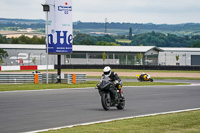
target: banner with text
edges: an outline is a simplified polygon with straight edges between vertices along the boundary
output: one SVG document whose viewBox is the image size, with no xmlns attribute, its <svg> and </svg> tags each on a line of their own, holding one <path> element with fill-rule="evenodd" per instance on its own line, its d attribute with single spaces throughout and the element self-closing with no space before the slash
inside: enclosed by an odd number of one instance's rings
<svg viewBox="0 0 200 133">
<path fill-rule="evenodd" d="M 46 0 L 46 5 L 47 3 L 50 7 L 50 12 L 48 12 L 48 50 L 49 54 L 59 54 L 72 53 L 73 32 L 72 13 L 72 0 Z"/>
</svg>

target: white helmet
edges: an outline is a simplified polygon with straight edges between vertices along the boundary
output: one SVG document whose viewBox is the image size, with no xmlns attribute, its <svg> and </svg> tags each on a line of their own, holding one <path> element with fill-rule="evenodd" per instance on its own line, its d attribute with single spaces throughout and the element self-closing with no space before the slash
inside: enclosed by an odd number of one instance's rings
<svg viewBox="0 0 200 133">
<path fill-rule="evenodd" d="M 103 71 L 105 75 L 108 75 L 108 77 L 111 73 L 111 68 L 109 66 L 105 66 L 107 67 L 104 67 Z"/>
</svg>

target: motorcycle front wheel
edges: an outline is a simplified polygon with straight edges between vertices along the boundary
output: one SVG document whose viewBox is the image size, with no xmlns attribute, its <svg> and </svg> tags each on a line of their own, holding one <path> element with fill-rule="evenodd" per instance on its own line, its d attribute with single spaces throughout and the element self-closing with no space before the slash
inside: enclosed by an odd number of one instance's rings
<svg viewBox="0 0 200 133">
<path fill-rule="evenodd" d="M 123 98 L 124 99 L 120 99 L 120 101 L 118 105 L 115 107 L 119 110 L 123 110 L 125 106 L 125 99 Z"/>
<path fill-rule="evenodd" d="M 153 79 L 150 78 L 149 81 L 152 82 L 153 82 Z"/>
<path fill-rule="evenodd" d="M 106 111 L 110 109 L 111 103 L 111 99 L 109 91 L 108 93 L 102 93 L 101 98 L 101 102 L 104 109 L 105 111 L 106 109 Z"/>
</svg>

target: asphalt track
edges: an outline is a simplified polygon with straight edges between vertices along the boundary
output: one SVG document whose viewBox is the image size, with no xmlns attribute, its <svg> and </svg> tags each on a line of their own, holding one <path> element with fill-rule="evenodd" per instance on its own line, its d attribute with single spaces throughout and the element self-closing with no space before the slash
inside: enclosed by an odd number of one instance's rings
<svg viewBox="0 0 200 133">
<path fill-rule="evenodd" d="M 71 89 L 49 90 L 38 91 L 4 92 L 0 92 L 0 133 L 13 133 L 33 131 L 64 126 L 77 124 L 118 118 L 141 115 L 156 113 L 188 109 L 196 108 L 200 108 L 200 88 L 199 81 L 193 81 L 193 85 L 189 86 L 163 86 L 141 87 L 123 87 L 125 98 L 126 96 L 126 106 L 124 110 L 117 110 L 115 107 L 108 111 L 103 111 L 100 101 L 100 97 L 96 89 L 92 88 L 82 89 Z"/>
</svg>

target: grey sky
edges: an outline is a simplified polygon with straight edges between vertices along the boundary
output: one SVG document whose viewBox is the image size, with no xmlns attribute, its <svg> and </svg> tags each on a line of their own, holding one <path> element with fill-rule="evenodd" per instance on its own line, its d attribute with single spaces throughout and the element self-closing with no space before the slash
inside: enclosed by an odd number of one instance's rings
<svg viewBox="0 0 200 133">
<path fill-rule="evenodd" d="M 104 22 L 105 18 L 108 18 L 108 22 L 120 22 L 141 23 L 154 23 L 159 24 L 163 23 L 172 24 L 192 22 L 195 23 L 200 23 L 200 0 L 122 0 L 73 0 L 73 21 L 80 20 L 84 22 Z M 43 13 L 41 4 L 44 3 L 44 0 L 0 0 L 0 18 L 15 18 L 38 19 L 45 19 L 45 13 Z"/>
</svg>

